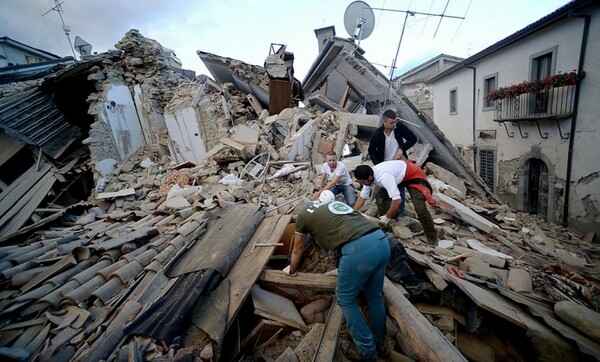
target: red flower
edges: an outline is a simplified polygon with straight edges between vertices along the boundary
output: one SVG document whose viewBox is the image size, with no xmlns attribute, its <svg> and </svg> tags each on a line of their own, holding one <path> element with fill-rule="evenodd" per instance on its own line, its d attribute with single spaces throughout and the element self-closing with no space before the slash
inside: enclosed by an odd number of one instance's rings
<svg viewBox="0 0 600 362">
<path fill-rule="evenodd" d="M 574 69 L 572 72 L 566 73 L 557 72 L 559 73 L 547 77 L 542 80 L 538 79 L 510 86 L 498 88 L 492 91 L 483 98 L 487 101 L 493 101 L 499 99 L 514 98 L 522 94 L 529 93 L 536 93 L 546 89 L 557 87 L 573 85 L 585 77 L 585 71 L 578 72 Z"/>
</svg>

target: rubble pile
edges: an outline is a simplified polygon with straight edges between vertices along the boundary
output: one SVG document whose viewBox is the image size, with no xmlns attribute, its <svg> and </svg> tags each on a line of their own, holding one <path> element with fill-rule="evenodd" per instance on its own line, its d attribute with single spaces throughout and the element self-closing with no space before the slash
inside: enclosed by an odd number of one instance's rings
<svg viewBox="0 0 600 362">
<path fill-rule="evenodd" d="M 187 82 L 168 68 L 161 45 L 132 30 L 117 45 L 124 57 L 90 69 L 90 77 L 103 87 L 89 98 L 90 112 L 98 117 L 90 129 L 88 141 L 96 170 L 96 186 L 87 203 L 60 213 L 43 228 L 31 229 L 20 245 L 0 245 L 0 345 L 3 355 L 18 360 L 69 360 L 146 361 L 219 360 L 311 361 L 315 359 L 345 361 L 337 341 L 350 339 L 335 298 L 335 257 L 311 243 L 296 278 L 280 270 L 287 265 L 293 225 L 291 200 L 316 192 L 325 153 L 335 151 L 350 170 L 365 162 L 370 131 L 379 124 L 376 116 L 350 113 L 319 101 L 308 107 L 288 108 L 272 116 L 233 82 Z M 429 245 L 417 220 L 410 216 L 412 207 L 409 201 L 407 216 L 392 221 L 387 235 L 402 242 L 407 251 L 396 260 L 410 263 L 421 284 L 407 293 L 396 273 L 388 273 L 384 290 L 388 316 L 387 344 L 391 360 L 440 360 L 437 352 L 449 360 L 579 360 L 600 355 L 597 323 L 600 306 L 598 255 L 590 235 L 547 223 L 533 215 L 517 212 L 478 192 L 473 184 L 427 159 L 432 145 L 421 141 L 408 154 L 412 160 L 426 168 L 438 207 L 430 209 L 440 238 L 438 245 Z M 145 144 L 123 155 L 130 143 L 119 143 L 105 113 L 112 112 L 111 92 L 123 85 L 135 96 L 126 99 L 137 106 L 129 116 L 149 128 L 120 130 L 133 138 L 134 130 L 145 137 Z M 263 68 L 228 59 L 228 67 L 235 76 L 268 92 L 268 78 Z M 239 249 L 226 255 L 228 269 L 182 262 L 187 258 L 210 258 L 239 241 Z M 182 114 L 195 116 L 191 122 L 200 135 L 182 134 L 179 141 L 165 122 Z M 147 314 L 169 317 L 165 305 L 176 310 L 175 316 L 147 333 L 139 332 Z M 183 136 L 206 147 L 201 160 L 190 161 Z M 245 231 L 249 240 L 237 240 L 248 214 L 259 225 Z M 375 216 L 376 207 L 368 202 L 361 211 L 368 217 Z M 172 270 L 182 265 L 199 269 L 175 275 Z"/>
</svg>

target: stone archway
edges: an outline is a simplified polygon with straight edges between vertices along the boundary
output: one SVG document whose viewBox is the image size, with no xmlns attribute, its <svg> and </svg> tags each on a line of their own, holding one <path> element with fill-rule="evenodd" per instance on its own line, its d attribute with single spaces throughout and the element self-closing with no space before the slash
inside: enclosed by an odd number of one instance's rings
<svg viewBox="0 0 600 362">
<path fill-rule="evenodd" d="M 521 156 L 517 169 L 519 184 L 517 199 L 517 209 L 522 211 L 534 213 L 550 222 L 556 223 L 559 218 L 554 212 L 556 202 L 555 195 L 555 187 L 556 177 L 554 171 L 554 166 L 548 157 L 543 154 L 538 146 L 532 146 L 531 151 L 527 152 Z"/>
</svg>

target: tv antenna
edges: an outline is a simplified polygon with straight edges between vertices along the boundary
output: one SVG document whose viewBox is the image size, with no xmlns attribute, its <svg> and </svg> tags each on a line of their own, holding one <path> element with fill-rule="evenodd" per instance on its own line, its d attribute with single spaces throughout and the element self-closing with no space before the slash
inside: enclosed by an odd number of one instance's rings
<svg viewBox="0 0 600 362">
<path fill-rule="evenodd" d="M 385 98 L 384 105 L 388 102 L 394 72 L 396 68 L 396 64 L 400 48 L 403 38 L 408 16 L 422 15 L 431 16 L 437 16 L 441 18 L 437 26 L 434 36 L 436 35 L 440 25 L 443 18 L 448 18 L 459 19 L 463 20 L 466 18 L 462 17 L 449 15 L 444 14 L 450 1 L 447 0 L 446 6 L 442 14 L 426 13 L 407 10 L 399 10 L 383 8 L 370 8 L 371 10 L 375 10 L 405 13 L 405 16 L 401 33 L 397 48 L 396 53 L 391 66 L 389 78 L 388 85 Z"/>
<path fill-rule="evenodd" d="M 375 23 L 375 17 L 372 9 L 365 1 L 354 1 L 346 8 L 344 16 L 344 25 L 346 30 L 352 39 L 357 41 L 356 50 L 360 45 L 360 41 L 369 37 L 373 31 Z"/>
<path fill-rule="evenodd" d="M 77 59 L 75 53 L 70 37 L 70 31 L 71 33 L 70 27 L 65 24 L 62 14 L 62 10 L 61 6 L 64 2 L 59 2 L 59 0 L 54 0 L 56 5 L 41 16 L 44 16 L 52 11 L 57 11 L 61 20 L 62 24 L 62 28 L 68 40 L 70 48 L 72 52 L 74 58 Z"/>
</svg>

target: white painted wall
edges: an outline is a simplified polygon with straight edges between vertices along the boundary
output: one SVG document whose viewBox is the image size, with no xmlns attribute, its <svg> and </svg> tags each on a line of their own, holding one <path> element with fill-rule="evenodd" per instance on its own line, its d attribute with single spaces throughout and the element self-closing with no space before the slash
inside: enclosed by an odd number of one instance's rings
<svg viewBox="0 0 600 362">
<path fill-rule="evenodd" d="M 125 159 L 133 153 L 140 147 L 144 145 L 145 141 L 140 123 L 132 97 L 128 87 L 124 85 L 118 85 L 112 84 L 106 93 L 106 102 L 103 107 L 100 116 L 104 122 L 109 124 L 121 159 Z"/>
<path fill-rule="evenodd" d="M 434 112 L 434 121 L 450 141 L 455 145 L 469 145 L 474 143 L 473 138 L 472 85 L 472 70 L 468 69 L 464 69 L 440 80 L 434 83 L 434 94 L 433 98 Z M 456 114 L 450 114 L 450 90 L 457 88 L 457 110 Z"/>
</svg>

